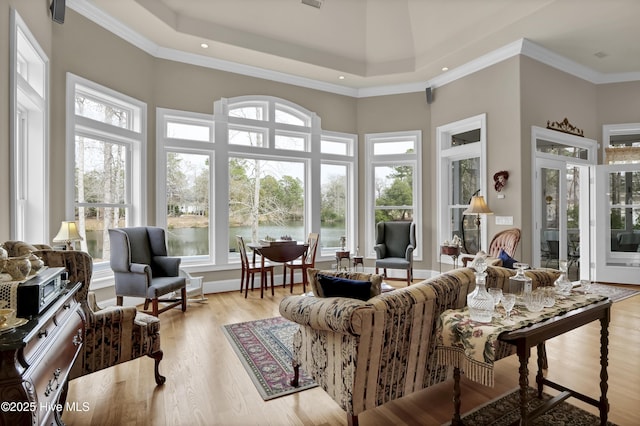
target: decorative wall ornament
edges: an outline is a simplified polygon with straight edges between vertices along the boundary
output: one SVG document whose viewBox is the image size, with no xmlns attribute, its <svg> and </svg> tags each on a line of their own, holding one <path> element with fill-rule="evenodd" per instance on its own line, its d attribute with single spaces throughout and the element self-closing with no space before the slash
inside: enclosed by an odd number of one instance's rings
<svg viewBox="0 0 640 426">
<path fill-rule="evenodd" d="M 493 177 L 494 183 L 495 181 L 494 187 L 497 192 L 501 192 L 504 187 L 506 186 L 509 176 L 509 175 L 508 171 L 498 171 L 500 172 L 495 173 Z"/>
<path fill-rule="evenodd" d="M 578 136 L 584 137 L 583 130 L 576 127 L 570 123 L 566 117 L 562 122 L 553 122 L 547 121 L 547 129 L 554 130 Z"/>
</svg>

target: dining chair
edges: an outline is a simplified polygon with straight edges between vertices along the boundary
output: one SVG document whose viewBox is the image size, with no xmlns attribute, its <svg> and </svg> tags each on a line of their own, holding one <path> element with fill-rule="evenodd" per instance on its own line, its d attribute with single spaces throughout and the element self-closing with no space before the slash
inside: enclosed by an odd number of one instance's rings
<svg viewBox="0 0 640 426">
<path fill-rule="evenodd" d="M 264 262 L 264 269 L 262 266 L 262 262 L 256 262 L 254 258 L 250 262 L 247 254 L 246 247 L 243 237 L 238 235 L 236 237 L 238 249 L 240 253 L 242 269 L 241 270 L 241 285 L 240 292 L 245 291 L 245 298 L 247 298 L 249 285 L 249 278 L 251 281 L 251 289 L 253 292 L 254 286 L 255 274 L 260 274 L 261 280 L 260 285 L 268 289 L 268 284 L 261 277 L 266 277 L 268 272 L 270 276 L 272 289 L 274 285 L 274 266 L 268 262 Z"/>
<path fill-rule="evenodd" d="M 319 233 L 310 233 L 307 240 L 308 246 L 306 253 L 299 259 L 297 259 L 283 264 L 283 287 L 286 287 L 287 269 L 288 268 L 290 272 L 290 292 L 293 293 L 294 277 L 294 272 L 298 269 L 302 271 L 303 294 L 306 293 L 307 277 L 307 269 L 314 268 L 315 266 L 315 261 L 319 239 Z"/>
</svg>

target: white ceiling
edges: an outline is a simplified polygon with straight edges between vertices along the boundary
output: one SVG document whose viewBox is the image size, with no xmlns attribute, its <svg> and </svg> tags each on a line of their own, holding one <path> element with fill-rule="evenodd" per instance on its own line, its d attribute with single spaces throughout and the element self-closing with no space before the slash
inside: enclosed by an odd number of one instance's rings
<svg viewBox="0 0 640 426">
<path fill-rule="evenodd" d="M 303 4 L 299 0 L 67 0 L 67 5 L 97 22 L 106 21 L 120 30 L 118 35 L 135 39 L 166 57 L 212 58 L 292 76 L 357 90 L 377 87 L 430 82 L 444 75 L 443 67 L 449 67 L 448 73 L 521 39 L 526 39 L 558 59 L 554 54 L 561 55 L 570 64 L 582 66 L 597 76 L 607 76 L 608 81 L 640 79 L 640 0 L 324 0 L 320 10 Z M 206 50 L 199 46 L 204 42 L 210 45 Z"/>
</svg>

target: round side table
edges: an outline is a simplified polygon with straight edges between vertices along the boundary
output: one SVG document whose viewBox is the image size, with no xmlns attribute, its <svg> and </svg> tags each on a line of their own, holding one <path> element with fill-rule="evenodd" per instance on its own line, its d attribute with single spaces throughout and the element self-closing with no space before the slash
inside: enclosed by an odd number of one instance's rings
<svg viewBox="0 0 640 426">
<path fill-rule="evenodd" d="M 356 271 L 357 269 L 357 265 L 361 265 L 363 273 L 364 271 L 364 260 L 363 256 L 353 256 L 352 261 L 353 266 L 353 270 Z"/>
</svg>

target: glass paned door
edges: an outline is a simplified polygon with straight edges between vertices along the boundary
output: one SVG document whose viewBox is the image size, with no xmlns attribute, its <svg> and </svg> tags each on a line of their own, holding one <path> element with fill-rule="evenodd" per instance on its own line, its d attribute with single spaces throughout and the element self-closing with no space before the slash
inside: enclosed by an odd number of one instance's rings
<svg viewBox="0 0 640 426">
<path fill-rule="evenodd" d="M 596 264 L 595 277 L 598 281 L 628 284 L 640 284 L 640 164 L 617 164 L 619 165 L 597 166 L 595 193 L 600 195 L 596 208 L 596 240 L 603 244 L 596 244 Z"/>
<path fill-rule="evenodd" d="M 583 256 L 583 263 L 581 266 L 581 249 L 586 251 L 588 238 L 581 244 L 582 238 L 588 234 L 588 201 L 589 197 L 588 186 L 589 167 L 550 159 L 539 159 L 536 183 L 537 188 L 536 193 L 538 210 L 536 216 L 536 231 L 539 242 L 535 256 L 537 265 L 545 267 L 558 268 L 560 260 L 567 260 L 569 279 L 578 280 L 582 276 L 588 276 L 589 256 Z M 580 224 L 585 223 L 585 230 Z"/>
</svg>

